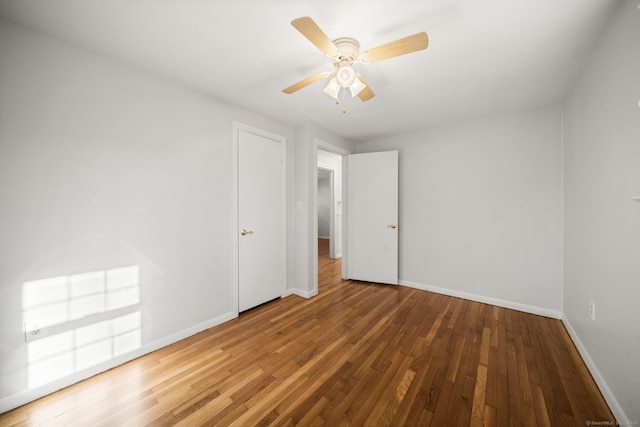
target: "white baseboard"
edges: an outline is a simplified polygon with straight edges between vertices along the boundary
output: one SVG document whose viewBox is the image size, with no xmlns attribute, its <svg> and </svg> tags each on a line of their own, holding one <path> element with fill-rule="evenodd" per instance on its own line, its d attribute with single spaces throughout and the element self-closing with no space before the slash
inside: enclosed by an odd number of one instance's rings
<svg viewBox="0 0 640 427">
<path fill-rule="evenodd" d="M 400 280 L 398 284 L 405 286 L 427 291 L 450 296 L 498 306 L 524 312 L 543 316 L 558 319 L 562 319 L 562 312 L 541 307 L 529 305 L 511 301 L 494 298 L 476 294 L 469 293 L 443 288 L 432 286 L 404 280 Z"/>
<path fill-rule="evenodd" d="M 292 288 L 286 290 L 284 295 L 282 296 L 285 297 L 292 295 L 296 295 L 306 299 L 308 299 L 317 295 L 319 291 L 315 290 L 309 291 L 304 291 L 296 288 Z"/>
<path fill-rule="evenodd" d="M 601 392 L 613 414 L 616 419 L 618 425 L 622 426 L 627 425 L 632 425 L 629 419 L 626 415 L 606 382 L 584 346 L 576 332 L 567 318 L 563 315 L 561 319 L 570 336 Z"/>
<path fill-rule="evenodd" d="M 329 240 L 331 238 L 328 236 L 318 236 L 319 239 L 325 239 Z"/>
<path fill-rule="evenodd" d="M 296 289 L 290 288 L 292 289 L 285 289 L 284 293 L 283 293 L 281 298 L 285 298 L 291 295 L 297 295 Z"/>
<path fill-rule="evenodd" d="M 105 362 L 45 385 L 32 389 L 22 391 L 10 396 L 0 399 L 0 413 L 6 412 L 59 390 L 135 359 L 142 356 L 179 341 L 200 332 L 218 325 L 237 317 L 237 314 L 229 312 L 160 339 L 144 345 L 138 349 L 109 360 Z"/>
</svg>

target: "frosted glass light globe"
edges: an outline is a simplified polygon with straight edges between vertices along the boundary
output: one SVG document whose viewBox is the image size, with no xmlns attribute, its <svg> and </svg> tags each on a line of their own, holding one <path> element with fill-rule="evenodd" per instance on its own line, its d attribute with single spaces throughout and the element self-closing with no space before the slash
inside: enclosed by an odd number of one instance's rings
<svg viewBox="0 0 640 427">
<path fill-rule="evenodd" d="M 338 83 L 341 87 L 349 87 L 354 81 L 356 77 L 355 72 L 351 66 L 347 64 L 340 64 L 336 74 L 336 78 Z"/>
</svg>

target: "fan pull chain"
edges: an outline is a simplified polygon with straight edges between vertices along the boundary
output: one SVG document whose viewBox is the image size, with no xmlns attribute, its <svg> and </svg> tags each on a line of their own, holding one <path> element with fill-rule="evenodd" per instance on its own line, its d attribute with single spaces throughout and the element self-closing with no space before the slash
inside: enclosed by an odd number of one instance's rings
<svg viewBox="0 0 640 427">
<path fill-rule="evenodd" d="M 340 103 L 338 98 L 336 98 L 336 105 L 339 105 Z M 342 111 L 343 114 L 346 114 L 346 108 L 343 108 Z"/>
</svg>

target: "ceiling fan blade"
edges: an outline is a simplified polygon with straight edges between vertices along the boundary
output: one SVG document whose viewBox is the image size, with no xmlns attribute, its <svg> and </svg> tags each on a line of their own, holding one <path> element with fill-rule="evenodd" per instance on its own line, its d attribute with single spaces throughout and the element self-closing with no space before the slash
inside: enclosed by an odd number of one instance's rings
<svg viewBox="0 0 640 427">
<path fill-rule="evenodd" d="M 369 85 L 363 77 L 358 72 L 357 74 L 357 78 L 361 80 L 364 85 L 365 83 L 366 87 L 358 93 L 358 96 L 361 100 L 363 102 L 367 101 L 371 99 L 375 96 L 375 94 L 371 89 Z"/>
<path fill-rule="evenodd" d="M 360 57 L 363 63 L 371 63 L 418 51 L 426 49 L 428 45 L 428 36 L 424 31 L 374 48 L 368 50 L 362 53 Z"/>
<path fill-rule="evenodd" d="M 297 91 L 318 81 L 324 79 L 332 73 L 329 71 L 324 71 L 311 76 L 304 79 L 282 90 L 286 94 L 291 94 Z"/>
<path fill-rule="evenodd" d="M 337 56 L 338 50 L 334 43 L 310 17 L 301 17 L 292 21 L 291 24 L 294 27 L 312 43 L 321 51 L 325 54 L 331 57 Z"/>
</svg>

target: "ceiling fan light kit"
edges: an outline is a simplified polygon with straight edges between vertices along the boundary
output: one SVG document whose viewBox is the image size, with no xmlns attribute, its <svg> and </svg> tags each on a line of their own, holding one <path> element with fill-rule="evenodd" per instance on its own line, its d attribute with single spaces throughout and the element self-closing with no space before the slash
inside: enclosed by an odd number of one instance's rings
<svg viewBox="0 0 640 427">
<path fill-rule="evenodd" d="M 366 85 L 356 76 L 354 79 L 353 83 L 349 86 L 349 89 L 351 93 L 352 98 L 358 95 L 360 92 L 366 88 Z"/>
<path fill-rule="evenodd" d="M 349 87 L 354 81 L 356 77 L 354 69 L 351 66 L 347 61 L 343 60 L 338 65 L 336 73 L 336 77 L 338 84 L 342 87 Z"/>
<path fill-rule="evenodd" d="M 328 95 L 337 100 L 338 102 L 338 98 L 341 87 L 338 83 L 336 77 L 332 77 L 329 82 L 329 83 L 323 91 Z"/>
<path fill-rule="evenodd" d="M 358 63 L 367 64 L 426 49 L 428 45 L 428 36 L 424 31 L 368 50 L 361 53 L 359 44 L 355 39 L 347 37 L 338 38 L 332 41 L 310 17 L 302 17 L 294 20 L 290 24 L 295 28 L 322 52 L 333 60 L 334 70 L 318 73 L 284 89 L 284 93 L 291 94 L 320 80 L 330 77 L 329 84 L 322 90 L 339 103 L 339 97 L 342 90 L 348 88 L 352 97 L 358 96 L 363 102 L 372 99 L 375 95 L 363 77 L 354 70 L 353 64 Z"/>
</svg>

